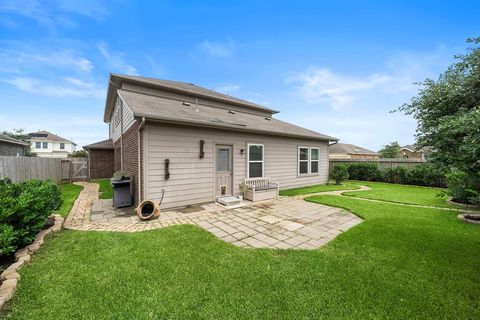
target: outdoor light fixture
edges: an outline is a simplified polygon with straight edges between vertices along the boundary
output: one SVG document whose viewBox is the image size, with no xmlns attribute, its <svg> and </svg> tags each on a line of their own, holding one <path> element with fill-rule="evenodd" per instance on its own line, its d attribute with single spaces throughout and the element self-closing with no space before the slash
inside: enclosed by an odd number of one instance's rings
<svg viewBox="0 0 480 320">
<path fill-rule="evenodd" d="M 242 156 L 245 152 L 245 150 L 243 149 L 242 150 L 241 148 L 240 153 Z"/>
<path fill-rule="evenodd" d="M 204 146 L 205 142 L 204 140 L 200 140 L 200 151 L 199 156 L 200 158 L 204 158 Z"/>
</svg>

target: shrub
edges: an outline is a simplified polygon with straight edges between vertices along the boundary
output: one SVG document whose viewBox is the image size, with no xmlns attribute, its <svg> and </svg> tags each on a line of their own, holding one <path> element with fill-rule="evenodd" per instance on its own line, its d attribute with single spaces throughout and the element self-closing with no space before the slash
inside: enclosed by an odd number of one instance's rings
<svg viewBox="0 0 480 320">
<path fill-rule="evenodd" d="M 407 170 L 406 168 L 402 166 L 397 166 L 399 167 L 386 168 L 382 173 L 382 180 L 385 182 L 391 183 L 404 184 L 407 180 Z"/>
<path fill-rule="evenodd" d="M 435 187 L 446 187 L 445 178 L 445 173 L 442 169 L 435 165 L 428 163 L 417 165 L 412 167 L 408 170 L 405 184 L 426 186 Z"/>
<path fill-rule="evenodd" d="M 456 169 L 452 169 L 451 171 L 446 174 L 447 188 L 448 186 L 449 193 L 455 201 L 461 202 L 463 203 L 467 203 L 469 198 L 470 194 L 468 190 L 468 174 L 462 171 Z"/>
<path fill-rule="evenodd" d="M 376 163 L 353 163 L 348 165 L 348 170 L 349 178 L 355 180 L 375 181 L 379 179 L 380 175 L 380 171 Z"/>
<path fill-rule="evenodd" d="M 347 165 L 343 164 L 338 164 L 333 168 L 330 177 L 331 175 L 331 179 L 334 179 L 337 185 L 341 184 L 341 183 L 349 178 L 348 167 Z"/>
<path fill-rule="evenodd" d="M 18 248 L 26 245 L 32 242 L 35 236 L 43 227 L 48 217 L 54 210 L 59 208 L 62 202 L 60 191 L 57 185 L 50 181 L 44 181 L 34 180 L 18 183 L 12 183 L 9 179 L 0 180 L 0 255 L 4 255 L 13 252 Z"/>
</svg>

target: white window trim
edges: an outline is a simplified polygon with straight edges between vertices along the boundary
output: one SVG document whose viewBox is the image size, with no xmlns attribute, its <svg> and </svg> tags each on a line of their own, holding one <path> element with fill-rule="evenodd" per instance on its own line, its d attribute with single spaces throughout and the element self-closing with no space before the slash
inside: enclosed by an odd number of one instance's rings
<svg viewBox="0 0 480 320">
<path fill-rule="evenodd" d="M 319 147 L 298 146 L 297 165 L 297 174 L 302 177 L 305 176 L 319 175 L 320 171 L 320 151 Z M 301 160 L 300 157 L 300 149 L 307 149 L 308 151 L 308 159 L 306 160 Z M 302 162 L 307 162 L 307 172 L 305 173 L 300 173 L 300 163 Z M 318 152 L 318 160 L 312 160 L 311 157 L 311 150 L 315 148 Z M 316 172 L 311 172 L 311 163 L 314 161 L 318 163 L 318 171 Z"/>
<path fill-rule="evenodd" d="M 256 178 L 263 178 L 264 176 L 265 167 L 264 164 L 265 161 L 264 156 L 265 152 L 265 148 L 263 144 L 258 144 L 254 143 L 250 144 L 251 143 L 247 144 L 247 178 L 250 178 L 249 167 L 250 162 L 255 163 L 262 163 L 262 176 Z M 254 160 L 250 161 L 250 146 L 261 146 L 262 148 L 262 159 L 261 161 L 257 160 Z"/>
<path fill-rule="evenodd" d="M 319 164 L 320 158 L 320 151 L 318 147 L 310 147 L 309 154 L 310 163 L 309 164 L 309 170 L 310 174 L 314 175 L 315 174 L 319 174 L 319 170 L 320 168 Z M 317 162 L 317 172 L 311 172 L 311 163 L 313 162 Z M 312 154 L 312 150 L 317 150 L 317 154 L 318 158 L 317 160 L 313 160 L 311 156 Z"/>
</svg>

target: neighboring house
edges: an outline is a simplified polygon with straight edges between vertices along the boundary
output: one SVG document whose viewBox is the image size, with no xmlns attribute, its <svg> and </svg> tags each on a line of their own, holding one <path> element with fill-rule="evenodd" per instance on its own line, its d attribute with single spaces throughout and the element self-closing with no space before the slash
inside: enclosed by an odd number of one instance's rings
<svg viewBox="0 0 480 320">
<path fill-rule="evenodd" d="M 25 150 L 29 143 L 10 137 L 6 135 L 1 135 L 0 133 L 0 156 L 24 156 L 25 154 Z"/>
<path fill-rule="evenodd" d="M 76 145 L 74 142 L 51 133 L 47 131 L 37 131 L 39 132 L 29 133 L 31 148 L 31 152 L 36 154 L 39 157 L 62 158 L 67 158 L 69 154 L 74 153 Z"/>
<path fill-rule="evenodd" d="M 375 160 L 379 160 L 379 153 L 369 150 L 368 149 L 351 144 L 340 143 L 336 143 L 329 147 L 329 158 L 333 160 L 336 159 L 342 159 L 346 160 L 351 159 L 358 159 Z"/>
<path fill-rule="evenodd" d="M 84 146 L 83 148 L 88 151 L 89 164 L 89 178 L 94 179 L 111 178 L 114 173 L 114 162 L 113 143 L 111 139 L 107 139 L 99 142 Z"/>
<path fill-rule="evenodd" d="M 113 141 L 115 169 L 127 172 L 132 178 L 132 187 L 135 203 L 146 199 L 160 201 L 164 193 L 162 208 L 169 208 L 214 201 L 219 195 L 240 195 L 239 185 L 247 178 L 267 177 L 280 184 L 281 189 L 326 183 L 328 179 L 329 164 L 328 157 L 328 144 L 338 139 L 272 118 L 277 111 L 246 101 L 186 83 L 123 75 L 110 75 L 104 119 L 110 128 L 110 137 Z"/>
<path fill-rule="evenodd" d="M 406 158 L 424 160 L 425 162 L 426 158 L 426 152 L 422 149 L 417 149 L 415 145 L 405 145 L 400 149 L 400 153 L 401 157 Z"/>
</svg>

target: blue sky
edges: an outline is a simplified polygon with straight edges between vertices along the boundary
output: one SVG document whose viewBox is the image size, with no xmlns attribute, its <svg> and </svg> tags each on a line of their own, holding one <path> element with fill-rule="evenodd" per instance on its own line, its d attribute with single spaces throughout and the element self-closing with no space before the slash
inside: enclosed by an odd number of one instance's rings
<svg viewBox="0 0 480 320">
<path fill-rule="evenodd" d="M 102 122 L 108 73 L 123 73 L 190 82 L 280 110 L 278 118 L 340 138 L 342 142 L 353 143 L 376 150 L 390 141 L 398 140 L 402 144 L 413 143 L 416 124 L 414 120 L 401 114 L 389 112 L 416 95 L 417 87 L 412 83 L 436 77 L 453 61 L 453 55 L 464 51 L 466 38 L 480 36 L 480 2 L 473 1 L 141 1 L 60 0 L 56 1 L 21 0 L 17 1 L 0 1 L 0 130 L 23 128 L 29 131 L 44 129 L 73 140 L 82 146 L 108 137 L 107 125 Z"/>
</svg>

